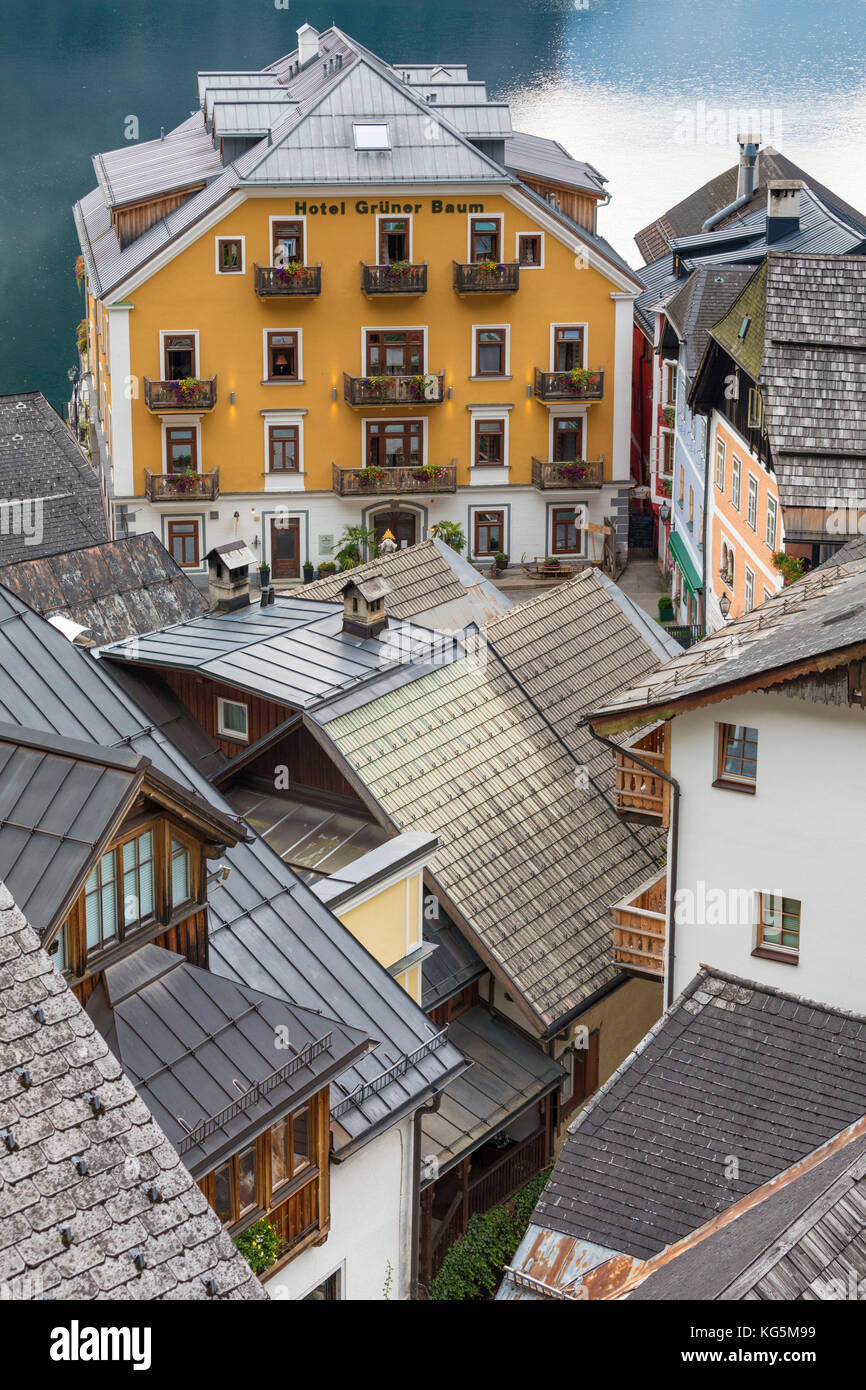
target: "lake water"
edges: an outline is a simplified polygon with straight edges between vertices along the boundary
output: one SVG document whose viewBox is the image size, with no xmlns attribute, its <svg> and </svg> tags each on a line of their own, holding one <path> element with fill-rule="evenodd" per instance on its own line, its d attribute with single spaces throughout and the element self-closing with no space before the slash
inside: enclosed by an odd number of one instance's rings
<svg viewBox="0 0 866 1390">
<path fill-rule="evenodd" d="M 199 69 L 260 67 L 294 48 L 294 31 L 305 19 L 322 30 L 332 21 L 390 61 L 464 61 L 495 97 L 510 100 L 515 127 L 556 138 L 608 177 L 612 201 L 600 214 L 600 230 L 632 264 L 640 264 L 632 233 L 736 158 L 733 140 L 746 112 L 770 142 L 855 206 L 866 210 L 866 0 L 587 0 L 377 0 L 377 4 L 291 0 L 287 10 L 280 0 L 85 0 L 73 5 L 60 0 L 1 0 L 0 33 L 4 195 L 0 208 L 0 393 L 40 389 L 58 406 L 67 396 L 66 370 L 75 360 L 75 326 L 83 312 L 72 269 L 77 249 L 70 204 L 94 185 L 91 154 L 123 144 L 126 117 L 136 115 L 142 140 L 183 120 L 196 105 L 195 74 Z"/>
</svg>

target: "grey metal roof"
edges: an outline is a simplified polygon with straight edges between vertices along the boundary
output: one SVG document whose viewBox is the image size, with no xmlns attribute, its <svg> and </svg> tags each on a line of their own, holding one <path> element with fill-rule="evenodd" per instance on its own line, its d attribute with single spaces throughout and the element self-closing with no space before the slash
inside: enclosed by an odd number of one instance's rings
<svg viewBox="0 0 866 1390">
<path fill-rule="evenodd" d="M 618 975 L 610 956 L 610 905 L 648 877 L 664 848 L 658 831 L 626 824 L 614 813 L 612 760 L 579 722 L 593 693 L 616 688 L 626 667 L 650 673 L 670 650 L 668 638 L 595 571 L 590 571 L 494 621 L 468 656 L 399 684 L 375 683 L 312 713 L 374 807 L 400 829 L 435 832 L 441 842 L 430 868 L 449 912 L 509 980 L 545 1029 Z M 575 776 L 576 766 L 586 773 L 586 788 Z"/>
<path fill-rule="evenodd" d="M 136 795 L 147 761 L 126 750 L 101 750 L 75 740 L 51 740 L 35 731 L 4 723 L 0 725 L 0 875 L 34 927 L 43 930 L 52 925 L 60 909 L 116 823 Z"/>
<path fill-rule="evenodd" d="M 458 1053 L 434 1028 L 405 991 L 259 837 L 227 850 L 228 879 L 210 887 L 210 969 L 250 988 L 326 1014 L 380 1041 L 373 1053 L 349 1067 L 331 1087 L 332 1104 L 345 1102 L 347 1107 L 333 1125 L 337 1150 L 344 1153 L 351 1142 L 363 1142 L 441 1087 L 462 1064 Z M 109 664 L 74 646 L 9 592 L 0 588 L 0 669 L 8 674 L 0 686 L 0 720 L 116 748 L 121 747 L 151 758 L 155 768 L 205 799 L 220 812 L 231 814 L 231 809 L 173 740 L 185 726 L 167 690 L 159 691 L 160 704 L 141 710 L 127 692 L 125 680 L 114 680 Z"/>
<path fill-rule="evenodd" d="M 773 674 L 798 663 L 825 656 L 866 640 L 866 559 L 840 564 L 836 559 L 832 565 L 810 572 L 753 611 L 738 617 L 673 660 L 593 708 L 593 719 L 609 723 L 645 722 L 649 710 L 675 714 L 681 701 L 694 700 L 726 686 L 735 691 L 739 684 L 766 676 L 769 685 Z"/>
<path fill-rule="evenodd" d="M 204 107 L 211 98 L 213 92 L 252 89 L 280 88 L 281 81 L 278 74 L 265 71 L 214 71 L 199 71 L 197 80 L 199 102 Z"/>
<path fill-rule="evenodd" d="M 738 169 L 737 164 L 712 179 L 635 235 L 635 240 L 645 260 L 649 263 L 664 254 L 674 238 L 699 234 L 703 223 L 711 215 L 729 205 L 737 197 Z M 866 237 L 866 217 L 841 199 L 809 174 L 770 146 L 758 151 L 755 192 L 747 211 L 765 211 L 767 202 L 767 182 L 776 179 L 800 179 L 810 186 L 831 213 L 840 217 Z M 719 224 L 722 231 L 731 225 L 734 215 Z"/>
<path fill-rule="evenodd" d="M 424 1115 L 422 1122 L 423 1154 L 437 1157 L 436 1176 L 442 1175 L 563 1082 L 565 1073 L 562 1067 L 500 1015 L 492 1015 L 486 1006 L 478 1005 L 453 1020 L 449 1034 L 471 1066 L 446 1089 L 437 1112 Z"/>
<path fill-rule="evenodd" d="M 425 919 L 423 923 L 423 939 L 436 948 L 422 963 L 422 1005 L 426 1013 L 486 973 L 486 967 L 470 944 L 440 908 L 437 920 Z"/>
<path fill-rule="evenodd" d="M 240 101 L 229 101 L 221 98 L 213 101 L 209 109 L 209 118 L 215 140 L 225 137 L 238 136 L 260 138 L 268 133 L 277 122 L 285 118 L 287 114 L 285 101 L 276 100 Z"/>
<path fill-rule="evenodd" d="M 0 568 L 0 584 L 15 593 L 43 617 L 65 617 L 84 628 L 83 640 L 88 644 L 109 643 L 205 613 L 208 602 L 151 531 L 39 559 L 25 560 Z"/>
<path fill-rule="evenodd" d="M 757 1192 L 726 1213 L 731 1219 L 679 1247 L 671 1247 L 626 1296 L 627 1300 L 823 1300 L 863 1298 L 863 1283 L 866 1276 L 866 1247 L 862 1238 L 866 1223 L 866 1143 L 862 1120 L 836 1140 L 773 1182 L 766 1193 Z"/>
<path fill-rule="evenodd" d="M 693 377 L 707 344 L 710 329 L 730 308 L 736 297 L 747 283 L 752 273 L 749 268 L 720 265 L 702 265 L 696 269 L 682 287 L 666 304 L 665 314 L 684 346 L 684 361 L 687 373 Z"/>
<path fill-rule="evenodd" d="M 506 148 L 506 166 L 524 175 L 573 187 L 590 192 L 599 196 L 604 196 L 604 185 L 607 181 L 593 166 L 573 158 L 559 142 L 523 132 L 515 131 Z"/>
<path fill-rule="evenodd" d="M 129 144 L 119 149 L 95 155 L 92 162 L 108 208 L 113 208 L 184 188 L 215 178 L 223 172 L 219 152 L 202 123 L 190 127 L 187 122 L 161 139 Z"/>
<path fill-rule="evenodd" d="M 192 669 L 215 679 L 294 708 L 307 708 L 390 668 L 404 666 L 410 657 L 423 658 L 435 650 L 435 639 L 429 630 L 406 623 L 393 622 L 374 638 L 361 638 L 343 632 L 343 604 L 310 604 L 305 599 L 278 598 L 264 609 L 255 604 L 216 616 L 206 616 L 102 649 L 103 657 L 143 665 Z"/>
<path fill-rule="evenodd" d="M 0 521 L 0 566 L 33 559 L 108 540 L 108 530 L 98 475 L 41 392 L 0 396 L 0 511 Z M 14 515 L 15 498 L 28 508 L 17 521 Z"/>
<path fill-rule="evenodd" d="M 575 1121 L 532 1218 L 535 1225 L 596 1247 L 646 1259 L 683 1237 L 802 1158 L 866 1113 L 866 1019 L 712 970 L 702 970 Z M 727 1156 L 738 1156 L 738 1177 L 728 1177 Z"/>
<path fill-rule="evenodd" d="M 302 1105 L 371 1045 L 365 1034 L 314 1011 L 303 1010 L 187 963 L 183 957 L 150 943 L 104 971 L 86 1009 L 159 1124 L 194 1176 L 208 1172 L 279 1118 Z"/>
<path fill-rule="evenodd" d="M 213 1278 L 219 1299 L 263 1299 L 268 1296 L 80 1005 L 54 968 L 6 887 L 0 885 L 0 1069 L 3 1098 L 3 1128 L 13 1132 L 16 1149 L 0 1148 L 0 1191 L 5 1218 L 0 1224 L 0 1283 L 12 1299 L 104 1300 L 207 1299 L 206 1278 Z M 94 1115 L 86 1093 L 97 1093 L 105 1109 L 100 1116 Z M 23 1090 L 13 1070 L 21 1066 L 29 1072 L 30 1086 Z M 137 1270 L 132 1257 L 138 1250 L 146 1258 L 143 1272 Z M 145 1193 L 152 1185 L 162 1199 L 154 1206 Z M 72 1232 L 68 1249 L 61 1241 L 60 1225 Z M 75 1164 L 80 1157 L 87 1165 L 80 1175 Z"/>
</svg>

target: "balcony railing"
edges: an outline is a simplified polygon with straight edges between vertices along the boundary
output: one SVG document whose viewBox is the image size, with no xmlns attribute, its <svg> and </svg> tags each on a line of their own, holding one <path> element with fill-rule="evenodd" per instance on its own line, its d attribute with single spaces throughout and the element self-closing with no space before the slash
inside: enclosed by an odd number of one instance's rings
<svg viewBox="0 0 866 1390">
<path fill-rule="evenodd" d="M 148 409 L 155 412 L 182 410 L 193 411 L 213 410 L 217 402 L 217 378 L 214 376 L 208 379 L 189 378 L 181 380 L 169 380 L 157 381 L 144 377 L 145 403 Z"/>
<path fill-rule="evenodd" d="M 689 625 L 671 624 L 665 626 L 665 630 L 686 650 L 703 639 L 704 634 L 700 625 Z"/>
<path fill-rule="evenodd" d="M 444 372 L 412 375 L 396 375 L 356 377 L 344 373 L 344 400 L 353 406 L 390 405 L 425 405 L 440 404 L 444 398 Z"/>
<path fill-rule="evenodd" d="M 454 261 L 454 289 L 459 294 L 509 294 L 517 292 L 519 285 L 519 262 L 505 263 L 484 262 L 469 264 L 458 263 Z"/>
<path fill-rule="evenodd" d="M 432 1273 L 438 1272 L 447 1251 L 465 1232 L 470 1217 L 475 1214 L 484 1214 L 507 1200 L 523 1187 L 544 1168 L 549 1156 L 546 1129 L 543 1125 L 539 1130 L 508 1148 L 499 1158 L 469 1181 L 465 1199 L 463 1189 L 458 1191 L 432 1237 Z"/>
<path fill-rule="evenodd" d="M 534 394 L 537 399 L 545 402 L 558 401 L 569 401 L 590 402 L 603 400 L 604 370 L 545 371 L 536 368 L 534 375 Z"/>
<path fill-rule="evenodd" d="M 590 461 L 563 462 L 543 461 L 532 458 L 532 485 L 540 490 L 596 488 L 601 487 L 604 480 L 604 458 Z"/>
<path fill-rule="evenodd" d="M 399 262 L 392 264 L 374 265 L 365 263 L 361 264 L 361 280 L 363 292 L 368 295 L 419 295 L 427 292 L 427 264 L 414 264 Z"/>
<path fill-rule="evenodd" d="M 322 286 L 322 265 L 303 266 L 291 264 L 284 267 L 262 266 L 254 264 L 254 281 L 255 293 L 260 297 L 308 297 L 321 295 Z"/>
<path fill-rule="evenodd" d="M 654 979 L 663 979 L 666 929 L 666 870 L 662 870 L 657 876 L 643 884 L 637 892 L 613 907 L 613 961 L 629 974 Z"/>
<path fill-rule="evenodd" d="M 188 501 L 215 501 L 219 495 L 219 472 L 218 467 L 211 472 L 198 474 L 192 471 L 174 472 L 155 474 L 145 468 L 145 492 L 148 499 L 154 502 Z"/>
<path fill-rule="evenodd" d="M 367 495 L 377 492 L 395 494 L 422 493 L 456 493 L 456 465 L 427 465 L 388 467 L 344 468 L 334 462 L 333 467 L 333 491 L 339 496 Z"/>
<path fill-rule="evenodd" d="M 666 724 L 662 724 L 633 745 L 633 751 L 642 761 L 658 769 L 658 773 L 651 772 L 628 757 L 627 749 L 616 754 L 615 802 L 617 811 L 627 818 L 646 818 L 668 825 L 670 784 L 660 774 L 669 769 L 669 749 Z"/>
</svg>

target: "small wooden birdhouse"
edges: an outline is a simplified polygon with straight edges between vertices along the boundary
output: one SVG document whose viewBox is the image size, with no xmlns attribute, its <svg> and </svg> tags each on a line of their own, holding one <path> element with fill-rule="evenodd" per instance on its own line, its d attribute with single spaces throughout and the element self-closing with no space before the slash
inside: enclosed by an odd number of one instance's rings
<svg viewBox="0 0 866 1390">
<path fill-rule="evenodd" d="M 362 637 L 374 637 L 387 626 L 388 616 L 385 606 L 385 597 L 392 592 L 390 585 L 380 576 L 371 578 L 347 581 L 342 591 L 344 609 L 343 632 Z"/>
</svg>

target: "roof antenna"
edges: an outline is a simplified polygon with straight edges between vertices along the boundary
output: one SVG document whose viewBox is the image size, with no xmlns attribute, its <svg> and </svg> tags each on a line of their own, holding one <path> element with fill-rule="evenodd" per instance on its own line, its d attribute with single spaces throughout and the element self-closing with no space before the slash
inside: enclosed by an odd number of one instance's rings
<svg viewBox="0 0 866 1390">
<path fill-rule="evenodd" d="M 164 127 L 160 127 L 160 140 L 164 142 L 165 136 L 165 131 Z"/>
</svg>

